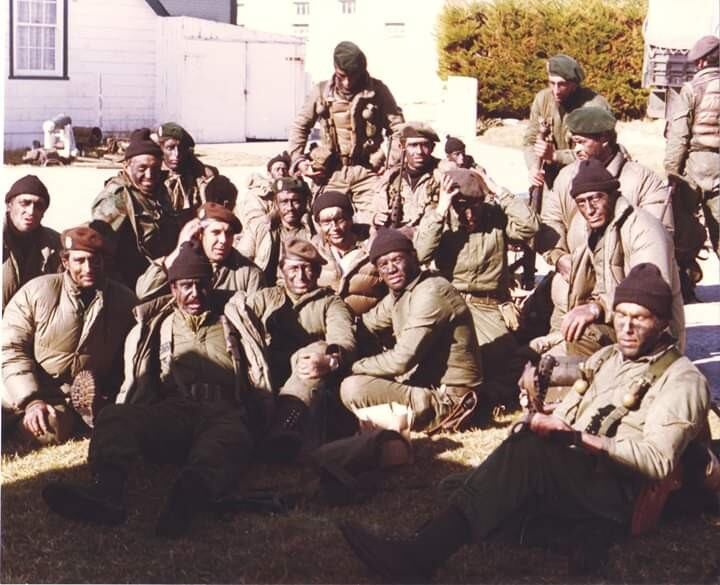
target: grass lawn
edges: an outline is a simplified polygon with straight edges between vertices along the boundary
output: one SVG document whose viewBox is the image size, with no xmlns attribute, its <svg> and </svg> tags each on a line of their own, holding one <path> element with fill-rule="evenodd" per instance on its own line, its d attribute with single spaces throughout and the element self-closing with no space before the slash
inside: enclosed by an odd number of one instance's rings
<svg viewBox="0 0 720 585">
<path fill-rule="evenodd" d="M 380 492 L 367 504 L 330 508 L 311 497 L 317 476 L 308 468 L 252 465 L 247 472 L 243 488 L 276 488 L 283 492 L 304 493 L 295 509 L 286 515 L 264 515 L 237 512 L 209 514 L 198 519 L 188 537 L 173 542 L 154 537 L 154 524 L 177 469 L 139 464 L 129 484 L 129 520 L 119 528 L 100 528 L 69 522 L 49 512 L 39 493 L 48 480 L 83 481 L 90 477 L 84 464 L 88 439 L 29 453 L 5 453 L 2 458 L 2 583 L 354 583 L 377 581 L 352 554 L 335 526 L 339 520 L 352 519 L 397 535 L 408 535 L 444 503 L 435 486 L 445 475 L 477 465 L 507 435 L 515 414 L 502 417 L 493 428 L 430 438 L 414 436 L 416 463 L 387 475 Z M 720 571 L 720 518 L 704 517 L 666 523 L 652 535 L 616 544 L 602 575 L 582 580 L 588 583 L 718 583 Z M 461 583 L 568 583 L 566 557 L 548 551 L 498 543 L 467 546 L 437 575 L 436 582 Z M 712 435 L 720 437 L 720 420 L 711 414 Z"/>
</svg>

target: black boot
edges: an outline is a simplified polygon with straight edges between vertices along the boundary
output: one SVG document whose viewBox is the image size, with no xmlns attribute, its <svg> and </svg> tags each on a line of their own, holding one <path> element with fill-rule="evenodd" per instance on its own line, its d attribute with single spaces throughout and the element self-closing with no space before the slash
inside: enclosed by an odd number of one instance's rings
<svg viewBox="0 0 720 585">
<path fill-rule="evenodd" d="M 345 523 L 340 526 L 343 536 L 356 554 L 367 566 L 385 578 L 417 583 L 429 581 L 436 569 L 465 544 L 471 542 L 471 529 L 465 516 L 456 507 L 451 507 L 424 525 L 413 538 L 401 540 L 393 540 L 376 536 L 357 524 Z"/>
<path fill-rule="evenodd" d="M 270 430 L 262 448 L 263 459 L 272 463 L 287 463 L 296 459 L 302 446 L 303 438 L 303 428 L 308 417 L 309 407 L 298 398 L 290 395 L 280 395 L 277 400 L 276 410 Z"/>
<path fill-rule="evenodd" d="M 159 517 L 156 529 L 157 536 L 169 538 L 177 538 L 186 534 L 197 512 L 207 507 L 210 500 L 210 491 L 205 480 L 199 475 L 191 471 L 182 473 L 175 483 L 169 496 L 166 504 Z"/>
<path fill-rule="evenodd" d="M 101 466 L 94 471 L 92 484 L 84 486 L 71 485 L 58 482 L 49 483 L 42 491 L 42 495 L 51 510 L 66 518 L 91 523 L 105 525 L 117 525 L 123 523 L 127 516 L 125 500 L 126 472 L 116 467 Z"/>
</svg>

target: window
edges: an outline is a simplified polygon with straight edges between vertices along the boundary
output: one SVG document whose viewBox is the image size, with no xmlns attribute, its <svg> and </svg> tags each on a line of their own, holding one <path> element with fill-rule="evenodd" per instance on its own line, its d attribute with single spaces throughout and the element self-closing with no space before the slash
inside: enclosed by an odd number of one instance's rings
<svg viewBox="0 0 720 585">
<path fill-rule="evenodd" d="M 339 0 L 342 14 L 354 14 L 356 7 L 356 0 Z"/>
<path fill-rule="evenodd" d="M 10 77 L 51 78 L 67 78 L 67 0 L 10 0 Z"/>
<path fill-rule="evenodd" d="M 405 23 L 401 22 L 385 22 L 385 34 L 386 38 L 391 39 L 400 38 L 404 37 L 405 29 Z"/>
<path fill-rule="evenodd" d="M 302 1 L 300 2 L 294 2 L 295 6 L 296 16 L 306 16 L 310 14 L 310 1 Z"/>
<path fill-rule="evenodd" d="M 308 37 L 309 28 L 309 24 L 293 24 L 293 35 L 299 36 L 304 38 Z"/>
</svg>

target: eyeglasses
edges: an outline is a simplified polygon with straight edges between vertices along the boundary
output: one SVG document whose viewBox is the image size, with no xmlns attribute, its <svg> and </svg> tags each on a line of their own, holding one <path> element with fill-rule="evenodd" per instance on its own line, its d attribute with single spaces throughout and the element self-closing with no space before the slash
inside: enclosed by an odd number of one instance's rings
<svg viewBox="0 0 720 585">
<path fill-rule="evenodd" d="M 320 226 L 327 228 L 327 227 L 344 225 L 348 220 L 344 217 L 336 217 L 334 218 L 319 220 L 318 222 Z"/>
<path fill-rule="evenodd" d="M 601 201 L 607 198 L 607 194 L 599 192 L 583 197 L 579 197 L 575 198 L 575 202 L 578 208 L 583 208 L 594 207 L 598 205 Z"/>
</svg>

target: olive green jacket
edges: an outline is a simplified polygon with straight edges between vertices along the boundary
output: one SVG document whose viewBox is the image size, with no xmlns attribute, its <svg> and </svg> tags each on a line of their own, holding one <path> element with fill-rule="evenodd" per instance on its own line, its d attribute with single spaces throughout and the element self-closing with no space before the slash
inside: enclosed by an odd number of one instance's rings
<svg viewBox="0 0 720 585">
<path fill-rule="evenodd" d="M 375 194 L 378 186 L 379 176 L 370 170 L 360 165 L 348 165 L 336 170 L 330 177 L 326 184 L 317 186 L 313 193 L 313 201 L 321 192 L 334 190 L 349 194 L 354 208 L 354 222 L 359 223 L 371 224 L 374 213 L 378 210 L 374 209 Z"/>
<path fill-rule="evenodd" d="M 423 272 L 405 288 L 399 296 L 391 291 L 379 304 L 362 316 L 362 323 L 369 332 L 377 336 L 391 332 L 395 339 L 395 345 L 382 353 L 361 359 L 353 364 L 352 373 L 392 379 L 401 379 L 413 385 L 438 388 L 442 385 L 471 388 L 482 384 L 483 376 L 479 349 L 471 313 L 461 295 L 445 278 L 430 272 Z"/>
<path fill-rule="evenodd" d="M 673 299 L 670 326 L 671 333 L 678 341 L 680 348 L 684 349 L 686 333 L 683 303 L 677 265 L 674 257 L 672 240 L 660 222 L 646 211 L 635 208 L 623 197 L 619 197 L 615 206 L 613 217 L 606 228 L 601 244 L 603 261 L 602 266 L 594 266 L 595 259 L 588 243 L 589 234 L 586 225 L 584 243 L 573 250 L 569 287 L 568 306 L 570 310 L 588 301 L 596 302 L 603 307 L 605 323 L 611 323 L 614 292 L 617 286 L 636 265 L 646 262 L 655 264 L 672 291 Z M 600 295 L 595 289 L 596 276 L 600 272 L 606 288 Z"/>
<path fill-rule="evenodd" d="M 92 204 L 92 219 L 106 221 L 117 236 L 113 245 L 118 254 L 108 267 L 110 274 L 131 288 L 135 288 L 136 280 L 145 271 L 151 260 L 167 255 L 175 248 L 181 225 L 181 218 L 173 207 L 165 186 L 161 183 L 152 199 L 146 197 L 134 187 L 123 170 L 107 182 Z"/>
<path fill-rule="evenodd" d="M 290 375 L 291 356 L 297 351 L 317 341 L 324 341 L 328 344 L 339 345 L 342 363 L 351 363 L 356 351 L 356 329 L 352 313 L 347 305 L 331 289 L 320 287 L 293 300 L 284 287 L 275 286 L 261 289 L 246 298 L 247 306 L 260 322 L 269 349 L 274 378 L 280 387 Z"/>
<path fill-rule="evenodd" d="M 510 275 L 508 271 L 506 248 L 508 239 L 517 240 L 530 240 L 538 230 L 540 223 L 536 213 L 522 200 L 513 196 L 509 191 L 503 190 L 495 204 L 483 203 L 481 223 L 475 232 L 470 233 L 461 228 L 451 229 L 447 224 L 447 218 L 439 215 L 435 209 L 427 210 L 420 222 L 415 238 L 415 247 L 421 263 L 427 263 L 434 260 L 439 271 L 461 292 L 499 292 L 501 297 L 509 298 Z"/>
<path fill-rule="evenodd" d="M 3 229 L 3 256 L 2 271 L 3 287 L 2 305 L 3 309 L 20 287 L 33 278 L 39 275 L 57 273 L 61 266 L 60 251 L 61 251 L 60 234 L 49 228 L 41 226 L 33 233 L 27 236 L 27 243 L 23 242 L 23 246 L 18 245 L 20 237 L 13 233 L 6 220 Z"/>
<path fill-rule="evenodd" d="M 718 136 L 718 117 L 720 113 L 720 67 L 707 67 L 696 73 L 693 80 L 683 85 L 667 130 L 667 139 L 664 165 L 667 175 L 686 176 L 693 185 L 705 191 L 717 190 L 720 185 L 720 136 Z M 698 114 L 702 114 L 705 124 L 699 124 Z M 705 89 L 701 93 L 700 86 Z"/>
<path fill-rule="evenodd" d="M 674 361 L 647 391 L 636 410 L 631 410 L 622 418 L 613 436 L 604 436 L 608 461 L 639 475 L 641 479 L 660 480 L 667 477 L 674 469 L 688 444 L 708 433 L 708 418 L 710 395 L 707 380 L 691 361 L 683 356 Z M 664 355 L 672 346 L 672 341 L 666 338 L 647 355 L 634 360 L 624 359 L 616 344 L 602 349 L 587 359 L 585 367 L 592 382 L 583 396 L 572 389 L 553 413 L 578 430 L 584 431 L 600 409 L 608 405 L 621 406 L 629 387 L 645 374 L 649 365 Z"/>
<path fill-rule="evenodd" d="M 14 410 L 22 409 L 31 401 L 37 399 L 52 401 L 61 395 L 60 385 L 71 383 L 80 370 L 90 370 L 96 377 L 104 392 L 111 395 L 119 389 L 121 372 L 122 344 L 132 324 L 132 310 L 136 303 L 135 294 L 119 283 L 109 279 L 86 308 L 79 299 L 79 290 L 68 274 L 64 273 L 39 276 L 22 287 L 7 305 L 2 324 L 3 383 L 2 406 Z"/>
<path fill-rule="evenodd" d="M 193 155 L 179 174 L 167 170 L 163 180 L 170 197 L 173 207 L 177 210 L 192 208 L 196 209 L 206 202 L 205 191 L 208 183 L 219 174 L 217 167 L 204 164 Z"/>
<path fill-rule="evenodd" d="M 368 76 L 366 85 L 350 99 L 348 128 L 350 139 L 348 143 L 337 139 L 345 133 L 336 133 L 337 120 L 331 114 L 332 102 L 342 98 L 337 97 L 334 90 L 332 80 L 319 83 L 312 90 L 290 129 L 288 140 L 288 150 L 293 160 L 304 153 L 309 133 L 318 120 L 322 131 L 322 144 L 331 150 L 347 158 L 344 164 L 357 164 L 368 167 L 370 157 L 380 149 L 385 133 L 391 134 L 397 132 L 404 122 L 404 117 L 391 92 L 382 81 Z"/>
<path fill-rule="evenodd" d="M 219 290 L 236 292 L 241 290 L 249 295 L 265 285 L 262 271 L 254 264 L 245 258 L 233 248 L 223 263 L 213 266 L 213 276 L 211 282 L 211 288 Z M 139 301 L 143 302 L 159 296 L 170 294 L 170 289 L 163 257 L 153 261 L 145 272 L 138 278 L 135 290 Z"/>
<path fill-rule="evenodd" d="M 559 173 L 551 190 L 545 189 L 541 210 L 542 227 L 535 241 L 536 250 L 541 253 L 549 264 L 554 265 L 561 256 L 582 245 L 585 235 L 585 220 L 579 212 L 573 198 L 570 194 L 572 182 L 579 165 L 577 161 L 563 168 Z M 643 209 L 659 220 L 671 235 L 674 231 L 674 223 L 672 206 L 669 200 L 669 189 L 663 179 L 650 169 L 631 160 L 626 150 L 621 145 L 606 165 L 608 172 L 620 181 L 620 193 L 632 206 Z"/>
<path fill-rule="evenodd" d="M 550 88 L 541 89 L 535 96 L 531 107 L 529 122 L 523 141 L 526 164 L 529 169 L 535 168 L 538 162 L 532 148 L 537 140 L 542 119 L 551 122 L 551 135 L 556 151 L 556 162 L 552 164 L 558 169 L 574 161 L 576 159 L 570 140 L 570 133 L 567 128 L 565 121 L 566 116 L 575 109 L 585 106 L 600 107 L 610 111 L 610 106 L 603 96 L 586 87 L 580 86 L 576 90 L 565 103 L 557 104 Z"/>
</svg>

